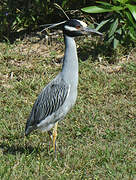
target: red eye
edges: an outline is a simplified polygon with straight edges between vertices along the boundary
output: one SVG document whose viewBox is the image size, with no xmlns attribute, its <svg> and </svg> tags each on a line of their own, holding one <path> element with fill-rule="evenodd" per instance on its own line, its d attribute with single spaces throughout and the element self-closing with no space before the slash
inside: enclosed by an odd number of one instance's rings
<svg viewBox="0 0 136 180">
<path fill-rule="evenodd" d="M 76 27 L 76 29 L 80 29 L 81 28 L 78 24 Z"/>
</svg>

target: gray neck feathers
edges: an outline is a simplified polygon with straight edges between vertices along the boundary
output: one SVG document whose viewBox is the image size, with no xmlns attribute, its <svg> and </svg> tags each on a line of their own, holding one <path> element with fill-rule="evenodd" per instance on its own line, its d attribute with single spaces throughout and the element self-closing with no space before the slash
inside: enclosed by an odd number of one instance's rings
<svg viewBox="0 0 136 180">
<path fill-rule="evenodd" d="M 72 85 L 74 84 L 77 85 L 78 81 L 78 61 L 77 52 L 76 45 L 75 41 L 73 37 L 70 37 L 65 35 L 64 37 L 65 43 L 65 52 L 63 62 L 62 75 L 65 81 Z"/>
</svg>

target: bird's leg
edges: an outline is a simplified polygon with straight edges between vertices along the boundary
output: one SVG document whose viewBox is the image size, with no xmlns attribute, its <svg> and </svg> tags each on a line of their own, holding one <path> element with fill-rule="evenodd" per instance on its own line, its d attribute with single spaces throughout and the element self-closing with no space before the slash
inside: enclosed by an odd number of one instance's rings
<svg viewBox="0 0 136 180">
<path fill-rule="evenodd" d="M 53 145 L 54 151 L 56 154 L 56 144 L 57 130 L 58 122 L 56 122 L 56 123 L 53 130 Z"/>
<path fill-rule="evenodd" d="M 52 132 L 50 131 L 48 131 L 49 139 L 49 150 L 50 152 L 50 148 L 52 140 Z"/>
</svg>

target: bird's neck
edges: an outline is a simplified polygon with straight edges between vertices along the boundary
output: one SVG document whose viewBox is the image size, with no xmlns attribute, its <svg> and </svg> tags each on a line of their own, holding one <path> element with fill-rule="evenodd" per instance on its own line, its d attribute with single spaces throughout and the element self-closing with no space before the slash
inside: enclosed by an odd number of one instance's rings
<svg viewBox="0 0 136 180">
<path fill-rule="evenodd" d="M 77 84 L 78 82 L 78 63 L 77 50 L 75 41 L 73 37 L 70 37 L 65 35 L 64 37 L 65 45 L 65 52 L 63 61 L 63 65 L 62 72 L 61 72 L 65 81 L 69 81 L 67 82 L 72 84 L 75 83 Z"/>
</svg>

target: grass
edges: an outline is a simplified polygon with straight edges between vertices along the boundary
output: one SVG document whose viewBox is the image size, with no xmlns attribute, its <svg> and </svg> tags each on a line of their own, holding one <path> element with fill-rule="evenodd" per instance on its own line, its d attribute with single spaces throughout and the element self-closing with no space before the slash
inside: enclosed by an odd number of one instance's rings
<svg viewBox="0 0 136 180">
<path fill-rule="evenodd" d="M 64 121 L 60 122 L 58 128 L 58 135 L 57 142 L 61 152 L 57 154 L 57 158 L 55 161 L 52 149 L 49 153 L 49 138 L 47 133 L 33 132 L 28 138 L 24 138 L 23 136 L 26 121 L 35 100 L 41 89 L 59 72 L 61 67 L 50 58 L 56 58 L 58 50 L 61 56 L 62 49 L 55 44 L 52 48 L 43 46 L 45 53 L 41 55 L 38 51 L 32 48 L 27 44 L 25 52 L 25 44 L 20 43 L 9 45 L 1 42 L 0 59 L 0 147 L 0 177 L 5 180 L 10 179 L 35 179 L 40 180 L 49 179 L 54 180 L 58 179 L 62 180 L 69 179 L 77 180 L 82 179 L 103 179 L 107 180 L 116 179 L 132 180 L 136 179 L 136 64 L 134 60 L 127 61 L 121 65 L 118 71 L 107 71 L 101 68 L 105 62 L 100 63 L 91 61 L 92 55 L 86 62 L 79 61 L 79 76 L 78 98 L 76 104 L 66 117 Z M 106 68 L 112 67 L 112 65 L 107 65 Z M 27 46 L 29 46 L 29 53 L 27 50 Z"/>
</svg>

